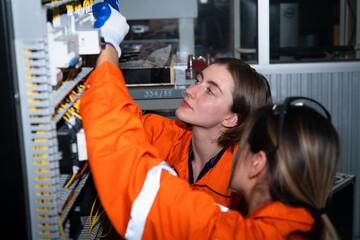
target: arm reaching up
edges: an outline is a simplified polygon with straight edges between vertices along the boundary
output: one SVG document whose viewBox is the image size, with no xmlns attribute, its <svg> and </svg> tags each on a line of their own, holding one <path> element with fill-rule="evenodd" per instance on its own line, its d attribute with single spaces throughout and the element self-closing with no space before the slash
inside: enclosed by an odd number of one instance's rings
<svg viewBox="0 0 360 240">
<path fill-rule="evenodd" d="M 100 55 L 97 62 L 97 67 L 105 60 L 110 62 L 117 66 L 118 64 L 118 58 L 120 58 L 122 52 L 120 47 L 120 43 L 122 42 L 129 30 L 129 26 L 126 21 L 126 19 L 119 11 L 117 1 L 113 0 L 107 0 L 107 1 L 94 4 L 92 8 L 93 12 L 93 16 L 96 18 L 96 22 L 94 24 L 94 28 L 101 28 L 101 35 L 104 39 L 106 43 L 106 46 L 104 50 Z M 113 51 L 113 49 L 108 50 L 111 45 L 116 52 Z M 118 54 L 114 56 L 114 53 Z"/>
</svg>

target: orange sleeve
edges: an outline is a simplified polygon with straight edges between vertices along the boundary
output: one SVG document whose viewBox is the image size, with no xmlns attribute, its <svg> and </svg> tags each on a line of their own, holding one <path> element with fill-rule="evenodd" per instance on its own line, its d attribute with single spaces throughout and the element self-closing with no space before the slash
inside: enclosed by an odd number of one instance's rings
<svg viewBox="0 0 360 240">
<path fill-rule="evenodd" d="M 158 152 L 146 142 L 142 128 L 142 125 L 138 117 L 139 111 L 138 107 L 128 94 L 122 73 L 118 68 L 107 62 L 105 62 L 93 71 L 85 83 L 85 91 L 81 98 L 80 113 L 82 116 L 83 126 L 85 131 L 88 151 L 89 163 L 99 197 L 110 219 L 119 233 L 124 234 L 127 225 L 130 218 L 130 212 L 132 203 L 139 193 L 143 184 L 148 169 L 155 165 L 159 164 L 160 160 L 156 157 Z M 137 167 L 140 163 L 140 159 L 142 167 Z"/>
</svg>

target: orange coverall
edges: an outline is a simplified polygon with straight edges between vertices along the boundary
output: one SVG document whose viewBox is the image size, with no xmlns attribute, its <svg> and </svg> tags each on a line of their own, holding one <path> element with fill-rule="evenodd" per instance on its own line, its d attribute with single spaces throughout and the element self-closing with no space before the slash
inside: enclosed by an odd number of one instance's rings
<svg viewBox="0 0 360 240">
<path fill-rule="evenodd" d="M 143 115 L 142 120 L 146 135 L 149 142 L 158 149 L 159 153 L 160 159 L 165 160 L 178 174 L 178 176 L 188 182 L 189 178 L 188 155 L 189 146 L 192 138 L 192 128 L 187 126 L 182 122 L 170 119 L 154 114 Z M 232 159 L 233 153 L 229 147 L 223 154 L 215 166 L 210 169 L 205 175 L 193 184 L 191 185 L 192 189 L 206 192 L 212 196 L 219 205 L 234 209 L 239 209 L 240 202 L 242 198 L 241 195 L 235 193 L 227 190 L 228 184 L 230 177 Z M 233 150 L 236 151 L 237 147 Z"/>
<path fill-rule="evenodd" d="M 159 158 L 158 150 L 147 141 L 143 126 L 139 118 L 139 108 L 129 95 L 120 69 L 108 62 L 105 62 L 92 72 L 85 85 L 86 90 L 82 96 L 80 109 L 86 136 L 90 166 L 99 197 L 106 212 L 117 232 L 127 239 L 278 239 L 285 239 L 288 233 L 296 230 L 307 231 L 311 229 L 313 222 L 310 212 L 304 208 L 287 206 L 280 202 L 272 202 L 263 206 L 252 213 L 249 217 L 245 218 L 237 211 L 226 211 L 215 203 L 213 198 L 204 192 L 192 190 L 188 183 L 175 176 L 173 169 Z"/>
</svg>

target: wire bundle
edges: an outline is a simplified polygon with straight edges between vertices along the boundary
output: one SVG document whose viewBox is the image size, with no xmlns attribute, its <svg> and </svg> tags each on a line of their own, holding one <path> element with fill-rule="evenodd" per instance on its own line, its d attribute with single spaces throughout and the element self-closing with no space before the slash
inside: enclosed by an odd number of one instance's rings
<svg viewBox="0 0 360 240">
<path fill-rule="evenodd" d="M 92 205 L 91 212 L 90 210 L 89 223 L 90 226 L 89 233 L 87 234 L 91 235 L 95 225 L 99 223 L 100 224 L 101 224 L 96 233 L 97 234 L 98 234 L 99 230 L 103 228 L 105 223 L 107 219 L 105 212 L 99 201 L 99 205 L 96 211 L 94 217 L 93 215 L 94 209 L 98 198 L 97 195 Z M 112 229 L 112 225 L 111 222 L 108 230 L 105 235 L 96 235 L 97 238 L 103 238 L 107 237 L 110 233 Z"/>
</svg>

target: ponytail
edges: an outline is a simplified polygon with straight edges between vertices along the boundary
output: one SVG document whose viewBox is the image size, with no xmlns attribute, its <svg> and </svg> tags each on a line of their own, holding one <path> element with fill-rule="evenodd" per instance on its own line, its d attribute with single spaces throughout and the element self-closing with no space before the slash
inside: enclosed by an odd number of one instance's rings
<svg viewBox="0 0 360 240">
<path fill-rule="evenodd" d="M 287 240 L 291 240 L 293 236 L 300 236 L 306 239 L 313 240 L 338 240 L 340 239 L 337 233 L 326 212 L 326 211 L 319 212 L 314 214 L 314 210 L 313 209 L 312 214 L 314 218 L 314 223 L 312 228 L 309 232 L 295 231 L 291 232 L 287 237 Z M 315 209 L 315 211 L 322 210 L 323 210 L 323 208 L 321 209 Z"/>
<path fill-rule="evenodd" d="M 318 230 L 320 234 L 321 235 L 313 237 L 310 239 L 333 240 L 338 240 L 339 238 L 339 237 L 336 231 L 327 214 L 322 214 L 319 218 L 318 220 L 316 218 L 315 220 L 320 222 L 320 229 Z M 313 228 L 315 228 L 315 223 L 314 226 Z M 321 236 L 321 238 L 318 237 Z"/>
</svg>

